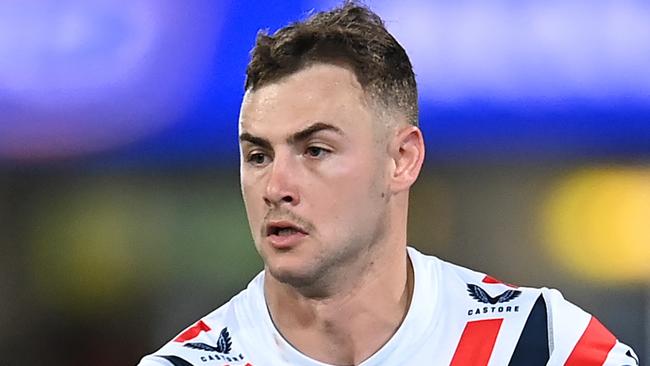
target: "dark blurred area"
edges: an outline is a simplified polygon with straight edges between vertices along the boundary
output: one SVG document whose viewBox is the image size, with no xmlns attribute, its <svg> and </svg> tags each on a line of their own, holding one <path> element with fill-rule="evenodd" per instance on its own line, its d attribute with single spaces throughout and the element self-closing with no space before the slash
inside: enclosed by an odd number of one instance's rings
<svg viewBox="0 0 650 366">
<path fill-rule="evenodd" d="M 0 353 L 3 365 L 133 365 L 191 323 L 237 294 L 262 267 L 251 240 L 239 189 L 237 138 L 237 119 L 248 55 L 258 29 L 275 29 L 312 11 L 334 7 L 335 1 L 81 1 L 28 0 L 0 2 Z M 421 123 L 427 145 L 426 169 L 413 190 L 408 241 L 422 251 L 520 285 L 556 287 L 567 298 L 593 314 L 650 364 L 650 22 L 650 4 L 643 1 L 540 1 L 405 1 L 366 1 L 381 16 L 412 57 L 420 89 Z"/>
</svg>

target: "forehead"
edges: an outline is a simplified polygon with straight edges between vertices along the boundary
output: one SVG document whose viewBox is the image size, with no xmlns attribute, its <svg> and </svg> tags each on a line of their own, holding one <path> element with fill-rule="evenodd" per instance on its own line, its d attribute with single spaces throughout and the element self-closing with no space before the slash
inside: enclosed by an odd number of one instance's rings
<svg viewBox="0 0 650 366">
<path fill-rule="evenodd" d="M 335 125 L 343 130 L 354 129 L 370 123 L 373 117 L 364 90 L 358 82 L 354 72 L 346 67 L 330 64 L 314 64 L 274 82 L 265 85 L 253 91 L 247 91 L 244 97 L 240 114 L 239 127 L 240 131 L 264 134 L 285 131 L 297 130 L 307 125 L 317 122 L 323 122 Z"/>
</svg>

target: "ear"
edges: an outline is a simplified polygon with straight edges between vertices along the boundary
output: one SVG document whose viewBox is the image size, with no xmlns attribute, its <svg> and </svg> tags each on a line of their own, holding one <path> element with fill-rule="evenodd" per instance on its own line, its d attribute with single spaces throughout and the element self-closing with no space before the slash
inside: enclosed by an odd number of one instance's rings
<svg viewBox="0 0 650 366">
<path fill-rule="evenodd" d="M 393 165 L 393 169 L 390 183 L 391 191 L 395 193 L 409 189 L 416 180 L 421 170 L 423 164 L 425 153 L 425 149 L 423 137 L 421 130 L 415 126 L 409 125 L 409 126 L 398 129 L 389 146 L 389 153 L 391 157 Z"/>
</svg>

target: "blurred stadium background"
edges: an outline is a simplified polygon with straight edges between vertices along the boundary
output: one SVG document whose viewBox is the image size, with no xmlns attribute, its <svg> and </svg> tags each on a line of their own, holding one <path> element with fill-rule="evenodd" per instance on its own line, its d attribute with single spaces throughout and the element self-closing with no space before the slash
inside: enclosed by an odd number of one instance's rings
<svg viewBox="0 0 650 366">
<path fill-rule="evenodd" d="M 3 365 L 130 365 L 234 294 L 262 267 L 250 239 L 239 192 L 236 126 L 247 57 L 259 28 L 274 30 L 292 20 L 338 3 L 333 1 L 160 1 L 2 0 L 0 4 L 0 353 Z M 597 316 L 650 365 L 650 21 L 650 3 L 640 0 L 616 1 L 387 1 L 366 1 L 381 15 L 412 57 L 421 91 L 421 123 L 428 146 L 426 169 L 413 192 L 409 242 L 422 250 L 518 284 L 559 288 L 569 299 Z"/>
</svg>

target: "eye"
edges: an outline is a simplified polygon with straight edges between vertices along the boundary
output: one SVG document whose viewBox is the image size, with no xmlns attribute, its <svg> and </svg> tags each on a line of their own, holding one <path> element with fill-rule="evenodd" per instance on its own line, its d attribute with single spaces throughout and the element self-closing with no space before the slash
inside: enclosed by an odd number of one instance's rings
<svg viewBox="0 0 650 366">
<path fill-rule="evenodd" d="M 311 146 L 306 149 L 305 153 L 308 157 L 319 158 L 317 157 L 322 157 L 328 153 L 330 152 L 330 151 L 324 148 L 316 146 Z"/>
<path fill-rule="evenodd" d="M 260 165 L 258 166 L 264 165 L 268 162 L 269 158 L 266 154 L 259 152 L 255 152 L 248 155 L 247 162 L 253 165 Z"/>
</svg>

